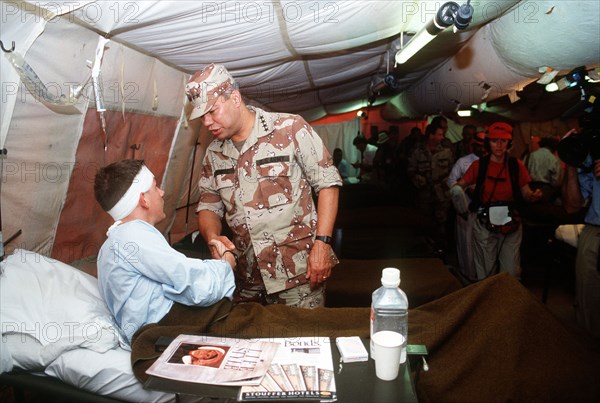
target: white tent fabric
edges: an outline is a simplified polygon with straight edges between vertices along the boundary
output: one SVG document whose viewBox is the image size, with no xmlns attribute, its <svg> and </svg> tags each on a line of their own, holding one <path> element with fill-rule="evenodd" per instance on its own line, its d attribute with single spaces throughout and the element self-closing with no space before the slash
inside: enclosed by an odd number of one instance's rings
<svg viewBox="0 0 600 403">
<path fill-rule="evenodd" d="M 68 96 L 74 87 L 86 84 L 74 107 L 82 114 L 61 114 L 44 106 L 24 87 L 5 53 L 0 58 L 1 75 L 0 148 L 9 150 L 2 160 L 1 207 L 3 232 L 9 236 L 21 228 L 24 234 L 12 245 L 50 255 L 67 194 L 86 117 L 97 112 L 96 95 L 89 78 L 99 42 L 108 40 L 98 63 L 103 106 L 128 124 L 125 113 L 134 113 L 152 119 L 168 118 L 175 123 L 169 148 L 158 150 L 167 162 L 162 184 L 168 195 L 166 205 L 170 217 L 162 225 L 165 232 L 182 219 L 180 212 L 197 200 L 196 182 L 203 150 L 210 138 L 197 122 L 187 122 L 188 106 L 182 90 L 190 74 L 212 62 L 223 63 L 232 73 L 250 102 L 271 110 L 298 113 L 310 122 L 326 115 L 352 111 L 370 104 L 387 103 L 383 116 L 392 119 L 420 118 L 433 114 L 452 114 L 458 105 L 467 105 L 517 95 L 517 91 L 540 77 L 539 68 L 545 66 L 560 70 L 561 75 L 578 66 L 600 67 L 600 3 L 596 1 L 555 1 L 483 0 L 472 2 L 475 12 L 469 28 L 456 34 L 448 27 L 404 65 L 394 66 L 394 54 L 432 18 L 440 5 L 440 1 L 372 1 L 362 0 L 332 1 L 177 1 L 1 1 L 1 39 L 8 48 L 14 40 L 18 51 L 51 91 Z M 359 128 L 355 119 L 337 127 L 316 127 L 329 149 L 342 146 L 350 163 L 359 157 L 351 142 Z M 97 151 L 97 163 L 108 163 L 107 154 L 113 149 L 128 150 L 127 140 L 108 130 L 96 133 L 107 149 Z M 375 84 L 393 73 L 398 88 L 372 92 Z M 529 112 L 521 107 L 520 117 Z"/>
<path fill-rule="evenodd" d="M 8 152 L 3 162 L 2 197 L 3 230 L 10 235 L 20 230 L 29 235 L 24 248 L 35 245 L 35 250 L 47 255 L 51 252 L 54 233 L 66 194 L 72 169 L 75 162 L 75 153 L 83 123 L 84 114 L 66 115 L 56 114 L 37 101 L 33 96 L 21 87 L 15 100 L 14 108 L 4 145 Z M 91 57 L 98 36 L 92 33 L 84 33 L 69 25 L 62 27 L 55 25 L 47 25 L 45 31 L 27 52 L 27 57 L 32 67 L 41 70 L 39 74 L 46 82 L 65 83 L 64 77 L 76 83 L 82 76 L 82 71 L 72 76 L 72 65 L 64 64 L 62 58 L 47 58 L 48 54 L 66 52 L 76 58 L 85 59 Z M 60 35 L 77 33 L 81 40 L 90 42 L 92 46 L 84 49 L 73 46 L 55 36 L 60 31 Z M 86 100 L 81 100 L 85 110 Z M 30 221 L 27 216 L 37 218 Z"/>
<path fill-rule="evenodd" d="M 17 98 L 27 95 L 23 93 L 24 88 L 20 88 L 20 80 L 17 72 L 13 67 L 7 57 L 0 57 L 0 70 L 2 77 L 2 108 L 0 108 L 0 149 L 4 148 L 4 143 L 7 135 L 13 109 Z M 24 54 L 44 29 L 45 21 L 42 19 L 27 18 L 16 23 L 12 24 L 4 21 L 5 15 L 3 10 L 2 17 L 3 21 L 1 32 L 2 34 L 2 40 L 6 47 L 10 47 L 15 41 L 15 51 Z M 18 46 L 17 40 L 11 38 L 18 38 Z M 2 4 L 3 9 L 4 10 L 4 4 Z"/>
<path fill-rule="evenodd" d="M 17 90 L 4 94 L 15 103 L 12 113 L 3 107 L 3 123 L 9 122 L 3 146 L 7 151 L 3 164 L 1 203 L 3 218 L 3 232 L 7 237 L 22 229 L 17 246 L 47 255 L 51 254 L 60 214 L 63 208 L 73 168 L 77 162 L 75 156 L 86 113 L 72 115 L 56 113 L 39 102 L 21 85 Z M 117 43 L 108 42 L 102 62 L 103 99 L 107 108 L 119 111 L 124 107 L 129 111 L 140 111 L 146 113 L 179 117 L 184 105 L 183 87 L 188 75 L 157 60 Z M 43 32 L 25 55 L 27 61 L 49 88 L 68 93 L 70 87 L 84 83 L 90 72 L 87 61 L 92 61 L 99 38 L 97 33 L 84 29 L 62 18 L 46 24 Z M 94 104 L 94 91 L 89 81 L 76 107 L 86 112 L 89 103 Z M 112 138 L 109 133 L 100 133 L 107 145 L 119 148 L 121 140 Z M 97 165 L 88 168 L 91 181 Z M 15 15 L 16 22 L 10 26 L 20 26 L 20 15 Z M 4 63 L 1 77 L 4 85 L 11 82 L 4 80 Z M 18 30 L 7 29 L 16 35 Z M 12 72 L 10 64 L 5 71 Z M 41 29 L 35 25 L 35 33 Z"/>
<path fill-rule="evenodd" d="M 394 118 L 424 114 L 435 114 L 441 111 L 453 111 L 459 104 L 468 107 L 514 93 L 540 78 L 539 68 L 550 67 L 556 70 L 568 70 L 578 66 L 597 66 L 600 61 L 600 25 L 597 18 L 600 14 L 600 2 L 563 2 L 539 1 L 516 9 L 478 30 L 462 49 L 412 86 L 410 91 L 403 92 L 388 104 L 387 117 Z M 572 27 L 568 30 L 556 29 L 560 26 Z M 477 62 L 485 59 L 485 63 Z"/>
</svg>

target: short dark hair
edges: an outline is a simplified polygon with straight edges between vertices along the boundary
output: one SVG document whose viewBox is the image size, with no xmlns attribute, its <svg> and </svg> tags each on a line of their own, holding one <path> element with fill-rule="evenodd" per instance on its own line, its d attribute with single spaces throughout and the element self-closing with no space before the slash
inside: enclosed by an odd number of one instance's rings
<svg viewBox="0 0 600 403">
<path fill-rule="evenodd" d="M 441 122 L 446 122 L 447 124 L 447 120 L 444 116 L 440 115 L 437 115 L 439 116 L 436 116 L 431 120 L 430 125 L 434 127 L 435 128 L 442 127 Z"/>
<path fill-rule="evenodd" d="M 476 132 L 477 130 L 476 126 L 475 126 L 471 124 L 468 124 L 464 126 L 462 130 L 463 133 L 468 130 L 470 130 Z"/>
<path fill-rule="evenodd" d="M 437 129 L 441 127 L 437 125 L 435 125 L 432 123 L 430 123 L 430 124 L 426 126 L 424 134 L 425 138 L 427 139 L 433 134 L 434 134 Z"/>
<path fill-rule="evenodd" d="M 359 144 L 368 144 L 368 143 L 367 139 L 363 136 L 356 136 L 353 141 L 353 145 L 355 146 Z"/>
<path fill-rule="evenodd" d="M 419 127 L 415 126 L 410 131 L 410 135 L 422 135 L 422 131 Z"/>
<path fill-rule="evenodd" d="M 95 197 L 98 202 L 105 211 L 112 209 L 128 190 L 144 164 L 143 160 L 133 160 L 129 159 L 112 163 L 100 169 L 97 173 L 95 177 L 94 189 Z"/>
<path fill-rule="evenodd" d="M 542 137 L 539 142 L 539 147 L 542 148 L 547 148 L 552 152 L 554 153 L 557 149 L 559 141 L 556 137 L 548 136 L 550 137 Z"/>
</svg>

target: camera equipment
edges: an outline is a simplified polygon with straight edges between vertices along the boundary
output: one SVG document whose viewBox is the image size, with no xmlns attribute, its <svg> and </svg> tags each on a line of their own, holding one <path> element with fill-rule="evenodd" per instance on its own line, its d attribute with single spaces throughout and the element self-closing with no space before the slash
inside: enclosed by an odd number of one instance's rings
<svg viewBox="0 0 600 403">
<path fill-rule="evenodd" d="M 558 144 L 557 151 L 560 159 L 564 162 L 572 166 L 583 168 L 590 168 L 583 165 L 588 155 L 590 155 L 593 161 L 600 159 L 600 102 L 594 102 L 591 107 L 579 117 L 579 123 L 580 131 L 563 138 Z"/>
</svg>

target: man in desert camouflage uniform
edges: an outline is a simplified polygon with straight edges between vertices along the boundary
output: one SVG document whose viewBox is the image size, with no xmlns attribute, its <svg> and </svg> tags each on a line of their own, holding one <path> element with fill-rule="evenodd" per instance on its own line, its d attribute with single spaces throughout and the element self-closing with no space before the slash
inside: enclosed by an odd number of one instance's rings
<svg viewBox="0 0 600 403">
<path fill-rule="evenodd" d="M 206 151 L 200 181 L 200 200 L 197 208 L 200 233 L 207 242 L 216 239 L 239 255 L 234 302 L 254 301 L 266 304 L 277 303 L 306 308 L 324 306 L 324 284 L 338 260 L 331 248 L 331 238 L 337 210 L 339 187 L 342 181 L 324 144 L 309 124 L 301 116 L 281 113 L 271 113 L 245 104 L 233 78 L 223 66 L 212 64 L 193 75 L 186 87 L 186 94 L 194 106 L 190 119 L 201 117 L 203 123 L 214 136 Z M 233 242 L 221 234 L 221 219 L 224 215 L 234 235 Z M 313 203 L 312 188 L 318 193 L 318 207 Z M 218 251 L 211 249 L 212 256 L 219 258 Z"/>
<path fill-rule="evenodd" d="M 444 137 L 444 128 L 430 124 L 425 130 L 425 141 L 417 144 L 410 154 L 408 160 L 408 176 L 416 189 L 415 198 L 415 205 L 423 211 L 427 216 L 434 217 L 436 228 L 435 227 L 434 251 L 442 254 L 447 247 L 446 231 L 447 219 L 451 204 L 449 191 L 446 181 L 454 162 L 453 152 L 442 144 Z"/>
</svg>

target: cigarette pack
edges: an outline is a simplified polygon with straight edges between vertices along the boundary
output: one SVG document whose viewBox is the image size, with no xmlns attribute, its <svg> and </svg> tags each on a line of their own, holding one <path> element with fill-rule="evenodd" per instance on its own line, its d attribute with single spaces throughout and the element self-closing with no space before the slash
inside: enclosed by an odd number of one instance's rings
<svg viewBox="0 0 600 403">
<path fill-rule="evenodd" d="M 358 336 L 353 336 L 349 337 L 336 337 L 336 344 L 340 353 L 341 361 L 345 363 L 354 362 L 368 361 L 368 353 L 361 340 Z"/>
</svg>

